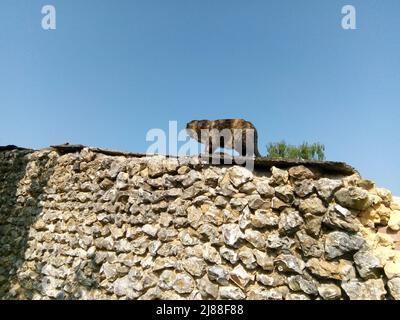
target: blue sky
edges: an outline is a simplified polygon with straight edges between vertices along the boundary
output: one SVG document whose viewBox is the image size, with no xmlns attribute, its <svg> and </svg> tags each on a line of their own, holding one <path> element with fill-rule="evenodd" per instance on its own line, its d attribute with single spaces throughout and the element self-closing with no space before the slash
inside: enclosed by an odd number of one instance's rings
<svg viewBox="0 0 400 320">
<path fill-rule="evenodd" d="M 253 122 L 259 131 L 261 153 L 265 155 L 267 143 L 284 139 L 289 143 L 298 144 L 304 141 L 325 143 L 327 159 L 345 161 L 357 168 L 365 178 L 374 179 L 380 186 L 390 188 L 400 196 L 400 135 L 399 131 L 400 109 L 400 0 L 303 0 L 217 0 L 45 0 L 0 0 L 0 145 L 11 144 L 36 148 L 67 142 L 131 151 L 144 152 L 151 143 L 145 141 L 146 134 L 150 128 L 168 129 L 168 120 L 177 120 L 180 130 L 191 119 L 244 118 Z M 55 5 L 57 12 L 57 30 L 45 31 L 41 28 L 41 7 L 48 4 Z M 341 8 L 348 3 L 356 7 L 357 13 L 357 30 L 342 30 L 341 25 Z"/>
</svg>

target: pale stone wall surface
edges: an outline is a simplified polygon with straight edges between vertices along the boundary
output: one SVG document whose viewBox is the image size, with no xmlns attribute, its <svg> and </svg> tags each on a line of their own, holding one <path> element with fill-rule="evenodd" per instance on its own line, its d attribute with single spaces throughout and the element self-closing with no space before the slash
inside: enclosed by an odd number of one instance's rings
<svg viewBox="0 0 400 320">
<path fill-rule="evenodd" d="M 373 183 L 358 176 L 331 175 L 301 165 L 283 169 L 275 168 L 251 172 L 241 166 L 211 166 L 200 164 L 197 158 L 133 157 L 103 155 L 86 149 L 79 152 L 62 155 L 49 149 L 38 151 L 11 150 L 0 152 L 0 299 L 7 299 L 310 299 L 400 299 L 400 254 L 391 235 L 400 229 L 400 201 L 387 190 L 374 187 Z M 377 229 L 386 226 L 390 232 L 378 233 Z"/>
</svg>

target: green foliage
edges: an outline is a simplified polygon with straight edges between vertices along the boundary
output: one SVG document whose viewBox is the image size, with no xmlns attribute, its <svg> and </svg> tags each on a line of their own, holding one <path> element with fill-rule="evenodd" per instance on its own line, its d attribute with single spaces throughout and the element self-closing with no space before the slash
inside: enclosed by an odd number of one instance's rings
<svg viewBox="0 0 400 320">
<path fill-rule="evenodd" d="M 268 152 L 268 157 L 273 158 L 301 159 L 302 160 L 325 160 L 325 147 L 323 144 L 317 143 L 310 144 L 305 142 L 298 146 L 290 145 L 284 141 L 268 144 L 267 148 Z"/>
</svg>

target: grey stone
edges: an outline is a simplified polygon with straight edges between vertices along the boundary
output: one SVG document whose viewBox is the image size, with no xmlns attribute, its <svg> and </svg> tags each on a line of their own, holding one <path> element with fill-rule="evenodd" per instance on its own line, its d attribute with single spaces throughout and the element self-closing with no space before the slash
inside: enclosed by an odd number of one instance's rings
<svg viewBox="0 0 400 320">
<path fill-rule="evenodd" d="M 250 274 L 245 270 L 241 264 L 239 264 L 230 272 L 229 277 L 230 279 L 241 287 L 245 287 L 247 286 L 249 282 L 254 280 L 254 276 Z"/>
<path fill-rule="evenodd" d="M 239 166 L 235 166 L 229 169 L 228 168 L 228 172 L 230 180 L 233 185 L 233 186 L 238 187 L 252 180 L 253 176 L 252 172 L 246 168 L 244 167 Z"/>
<path fill-rule="evenodd" d="M 274 262 L 273 258 L 266 253 L 262 251 L 255 249 L 254 248 L 253 253 L 256 259 L 257 264 L 264 270 L 268 271 L 272 271 L 274 268 Z"/>
<path fill-rule="evenodd" d="M 226 224 L 222 226 L 222 233 L 224 241 L 228 246 L 236 246 L 239 240 L 244 238 L 244 234 L 241 231 L 238 225 L 234 224 Z"/>
<path fill-rule="evenodd" d="M 244 236 L 245 240 L 247 241 L 256 248 L 261 250 L 265 248 L 266 242 L 265 244 L 265 239 L 262 233 L 261 232 L 249 229 L 246 229 Z"/>
<path fill-rule="evenodd" d="M 338 203 L 343 206 L 347 208 L 358 210 L 364 210 L 371 206 L 372 202 L 371 198 L 366 190 L 362 189 L 358 187 L 349 187 L 341 189 L 335 193 L 335 198 Z"/>
<path fill-rule="evenodd" d="M 215 265 L 208 268 L 208 277 L 211 281 L 215 281 L 219 283 L 221 285 L 227 285 L 229 282 L 229 271 L 226 267 L 220 266 Z"/>
<path fill-rule="evenodd" d="M 279 186 L 275 188 L 275 193 L 277 197 L 286 203 L 292 203 L 294 199 L 293 188 L 289 185 L 285 185 L 283 186 Z"/>
<path fill-rule="evenodd" d="M 345 292 L 350 299 L 351 300 L 383 300 L 387 293 L 385 289 L 384 283 L 382 279 L 371 279 L 363 282 L 356 280 L 351 281 L 342 283 L 342 287 Z"/>
<path fill-rule="evenodd" d="M 275 287 L 283 285 L 286 283 L 286 278 L 281 275 L 277 273 L 265 274 L 261 273 L 257 273 L 256 276 L 256 280 L 262 284 L 266 286 L 273 287 Z"/>
<path fill-rule="evenodd" d="M 318 287 L 318 292 L 321 297 L 325 300 L 337 300 L 341 298 L 341 288 L 334 284 L 320 284 Z"/>
<path fill-rule="evenodd" d="M 200 277 L 205 273 L 207 264 L 202 259 L 195 257 L 188 257 L 182 261 L 182 265 L 184 270 L 193 276 Z"/>
<path fill-rule="evenodd" d="M 351 232 L 359 232 L 359 225 L 358 227 L 359 222 L 354 218 L 349 210 L 337 204 L 331 204 L 328 209 L 328 210 L 323 219 L 323 223 L 328 226 L 335 229 L 340 229 Z"/>
<path fill-rule="evenodd" d="M 221 256 L 222 257 L 226 260 L 230 262 L 232 264 L 236 264 L 236 263 L 238 260 L 238 255 L 236 251 L 228 248 L 224 246 L 222 247 L 221 247 L 219 251 Z"/>
<path fill-rule="evenodd" d="M 272 210 L 268 210 L 258 209 L 260 210 L 256 210 L 255 214 L 251 217 L 251 224 L 256 228 L 273 227 L 278 226 L 279 220 L 279 218 L 277 214 L 275 214 Z"/>
<path fill-rule="evenodd" d="M 400 300 L 400 278 L 393 278 L 387 282 L 387 284 L 390 294 L 394 300 Z"/>
<path fill-rule="evenodd" d="M 232 286 L 223 286 L 221 287 L 220 288 L 220 298 L 223 299 L 236 300 L 240 300 L 245 299 L 246 295 L 244 293 L 240 288 Z"/>
<path fill-rule="evenodd" d="M 314 185 L 314 181 L 309 179 L 305 179 L 307 180 L 298 180 L 294 182 L 294 190 L 295 194 L 302 198 L 303 198 L 313 193 L 315 187 Z"/>
<path fill-rule="evenodd" d="M 273 197 L 275 193 L 275 189 L 269 185 L 270 184 L 266 181 L 257 181 L 256 185 L 256 189 L 257 191 L 262 197 L 271 198 Z"/>
<path fill-rule="evenodd" d="M 293 273 L 302 274 L 305 267 L 305 263 L 300 259 L 293 255 L 289 254 L 282 254 L 275 258 L 274 263 L 277 268 L 278 272 L 289 273 Z"/>
<path fill-rule="evenodd" d="M 316 282 L 313 278 L 297 275 L 294 276 L 292 276 L 288 277 L 288 284 L 290 289 L 294 291 L 302 291 L 307 294 L 312 295 L 318 295 L 318 289 L 317 291 L 318 282 Z"/>
<path fill-rule="evenodd" d="M 297 211 L 291 208 L 288 208 L 283 211 L 280 216 L 279 225 L 279 230 L 281 234 L 286 234 L 288 235 L 293 233 L 298 230 L 298 229 L 303 223 L 304 222 L 302 218 Z"/>
<path fill-rule="evenodd" d="M 211 282 L 207 277 L 208 276 L 204 276 L 204 277 L 198 280 L 197 279 L 198 288 L 200 292 L 201 295 L 205 298 L 210 297 L 214 299 L 216 299 L 218 298 L 219 290 L 219 286 Z"/>
<path fill-rule="evenodd" d="M 335 231 L 326 235 L 325 244 L 325 253 L 327 259 L 334 259 L 342 256 L 348 253 L 352 253 L 361 249 L 366 243 L 364 239 L 358 236 L 354 235 L 349 235 L 346 233 L 339 231 Z"/>
<path fill-rule="evenodd" d="M 378 257 L 377 257 L 370 251 L 358 251 L 354 256 L 354 261 L 358 272 L 363 279 L 378 278 L 381 272 L 383 272 L 383 267 Z"/>
<path fill-rule="evenodd" d="M 309 236 L 303 231 L 298 231 L 296 234 L 297 238 L 299 241 L 302 252 L 305 257 L 314 257 L 318 258 L 322 257 L 324 253 L 324 249 L 323 244 L 313 238 Z"/>
<path fill-rule="evenodd" d="M 315 182 L 315 185 L 318 195 L 322 198 L 327 201 L 330 201 L 333 197 L 335 192 L 343 186 L 343 185 L 342 181 L 337 179 L 322 178 Z"/>
<path fill-rule="evenodd" d="M 308 213 L 315 215 L 323 215 L 326 211 L 327 210 L 322 201 L 315 194 L 310 197 L 300 201 L 299 209 L 300 211 L 301 212 L 305 214 Z"/>
</svg>

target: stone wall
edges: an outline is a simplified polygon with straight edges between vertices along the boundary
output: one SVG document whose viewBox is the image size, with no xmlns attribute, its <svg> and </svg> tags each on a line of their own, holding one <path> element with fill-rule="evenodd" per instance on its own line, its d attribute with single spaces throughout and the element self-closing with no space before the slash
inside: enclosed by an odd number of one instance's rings
<svg viewBox="0 0 400 320">
<path fill-rule="evenodd" d="M 400 299 L 400 256 L 390 235 L 376 232 L 377 228 L 388 225 L 394 232 L 400 228 L 399 217 L 400 203 L 388 190 L 378 188 L 357 175 L 334 175 L 300 165 L 282 169 L 274 167 L 251 172 L 240 166 L 209 166 L 200 163 L 198 158 L 132 157 L 104 155 L 87 149 L 63 155 L 49 149 L 40 151 L 10 150 L 0 152 L 0 298 L 7 299 L 287 299 Z"/>
</svg>

